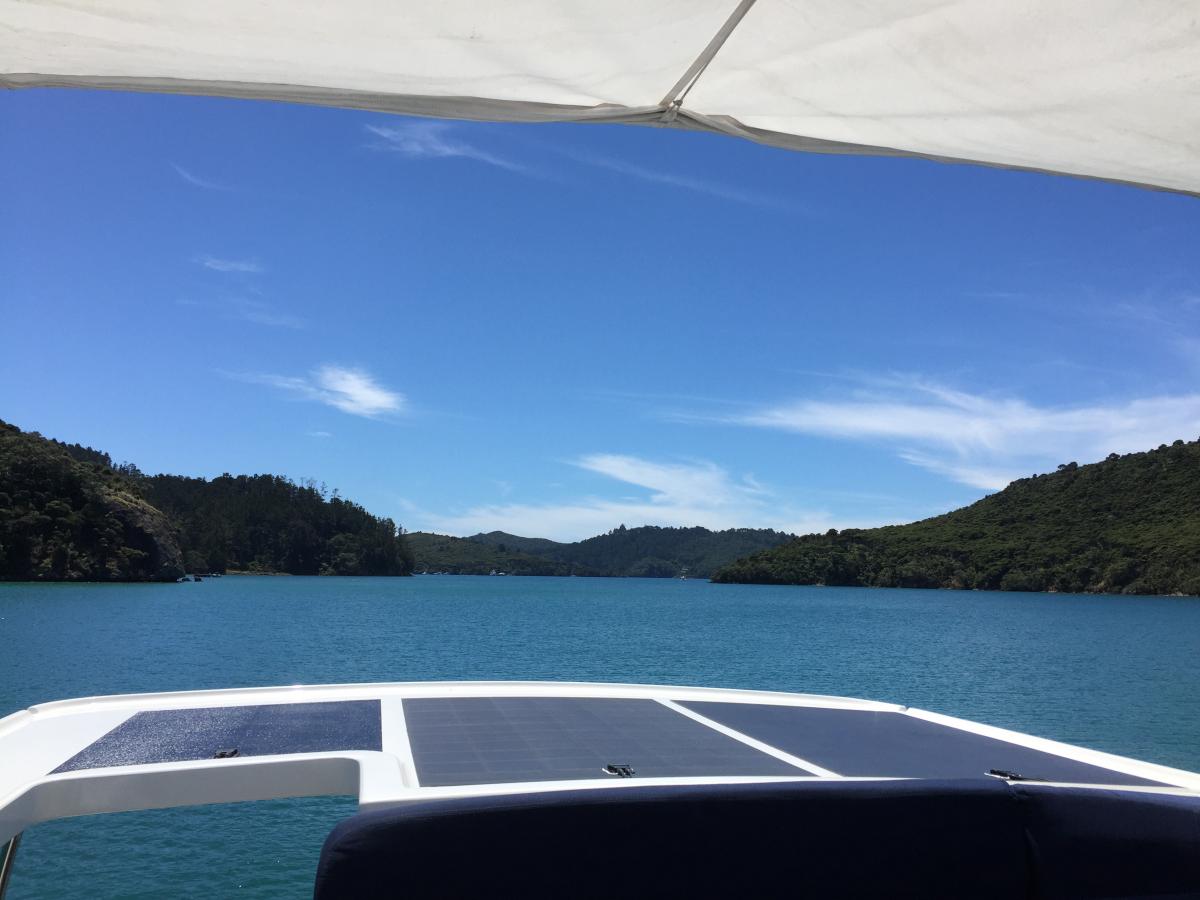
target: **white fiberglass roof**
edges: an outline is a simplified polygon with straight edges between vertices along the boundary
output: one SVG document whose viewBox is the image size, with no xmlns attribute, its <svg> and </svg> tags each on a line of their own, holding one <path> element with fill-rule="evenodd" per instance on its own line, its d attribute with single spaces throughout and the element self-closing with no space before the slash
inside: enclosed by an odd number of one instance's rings
<svg viewBox="0 0 1200 900">
<path fill-rule="evenodd" d="M 43 704 L 0 720 L 0 844 L 37 822 L 72 815 L 322 794 L 356 794 L 362 809 L 380 809 L 406 802 L 563 790 L 844 779 L 1001 778 L 1046 786 L 1077 784 L 1192 796 L 1200 792 L 1200 775 L 888 703 L 824 696 L 666 686 L 513 682 L 418 683 L 298 686 L 98 697 Z"/>
<path fill-rule="evenodd" d="M 716 130 L 790 148 L 828 152 L 908 154 L 1109 179 L 1200 194 L 1200 0 L 1008 0 L 539 0 L 441 0 L 437 3 L 297 0 L 213 0 L 189 4 L 138 0 L 0 0 L 0 85 L 99 87 L 289 100 L 432 116 L 510 121 L 609 121 Z"/>
</svg>

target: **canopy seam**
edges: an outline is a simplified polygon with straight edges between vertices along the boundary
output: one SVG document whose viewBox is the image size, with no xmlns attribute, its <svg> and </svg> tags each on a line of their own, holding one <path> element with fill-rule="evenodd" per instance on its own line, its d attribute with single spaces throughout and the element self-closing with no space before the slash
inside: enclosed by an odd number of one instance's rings
<svg viewBox="0 0 1200 900">
<path fill-rule="evenodd" d="M 673 121 L 685 98 L 720 49 L 757 0 L 742 0 L 692 64 L 658 104 L 664 109 L 663 122 Z"/>
</svg>

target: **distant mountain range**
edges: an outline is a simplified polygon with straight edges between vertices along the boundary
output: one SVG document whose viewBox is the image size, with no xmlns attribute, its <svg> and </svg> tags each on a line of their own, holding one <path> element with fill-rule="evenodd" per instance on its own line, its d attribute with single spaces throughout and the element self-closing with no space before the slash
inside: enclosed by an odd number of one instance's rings
<svg viewBox="0 0 1200 900">
<path fill-rule="evenodd" d="M 463 538 L 420 532 L 405 535 L 414 555 L 415 572 L 444 572 L 458 574 L 488 574 L 492 571 L 523 575 L 555 575 L 655 577 L 686 577 L 707 578 L 718 568 L 750 553 L 779 545 L 792 539 L 793 535 L 766 529 L 734 529 L 715 531 L 700 527 L 680 528 L 648 526 L 629 528 L 624 527 L 575 543 L 563 543 L 541 538 L 528 538 L 497 531 Z"/>
<path fill-rule="evenodd" d="M 729 564 L 714 574 L 713 581 L 729 583 L 808 584 L 896 587 L 1200 595 L 1200 442 L 1179 441 L 1147 452 L 1110 456 L 1103 462 L 1082 466 L 1068 462 L 1053 473 L 1017 480 L 1001 491 L 964 508 L 940 516 L 905 525 L 804 536 Z"/>
</svg>

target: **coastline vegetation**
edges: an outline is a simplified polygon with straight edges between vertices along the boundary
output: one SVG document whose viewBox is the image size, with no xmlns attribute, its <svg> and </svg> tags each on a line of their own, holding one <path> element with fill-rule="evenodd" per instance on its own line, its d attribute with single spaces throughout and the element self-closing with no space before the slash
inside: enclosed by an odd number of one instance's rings
<svg viewBox="0 0 1200 900">
<path fill-rule="evenodd" d="M 647 526 L 628 528 L 623 525 L 604 534 L 569 544 L 541 538 L 528 538 L 497 531 L 460 538 L 417 532 L 407 535 L 414 552 L 416 572 L 444 572 L 456 574 L 488 574 L 493 571 L 524 575 L 566 575 L 620 577 L 672 577 L 707 578 L 720 567 L 746 554 L 782 544 L 794 536 L 769 529 L 731 529 L 716 532 L 702 527 L 669 527 Z"/>
<path fill-rule="evenodd" d="M 462 538 L 426 533 L 405 534 L 395 523 L 311 482 L 299 484 L 277 475 L 223 475 L 210 479 L 144 474 L 132 463 L 117 464 L 103 451 L 53 440 L 0 421 L 0 580 L 123 581 L 172 580 L 188 572 L 324 575 L 407 575 L 413 572 L 711 578 L 715 582 L 1149 594 L 1200 594 L 1200 441 L 1176 443 L 1087 465 L 1063 464 L 1053 473 L 1024 478 L 965 508 L 907 525 L 835 531 L 799 537 L 764 529 L 624 527 L 573 544 L 496 532 Z"/>
<path fill-rule="evenodd" d="M 57 441 L 0 421 L 0 580 L 129 581 L 172 580 L 184 574 L 238 570 L 262 573 L 364 575 L 406 575 L 412 572 L 412 555 L 402 533 L 392 520 L 371 515 L 362 507 L 311 483 L 299 484 L 275 475 L 222 475 L 211 480 L 170 475 L 147 476 L 131 464 L 115 464 L 106 452 Z"/>
<path fill-rule="evenodd" d="M 718 570 L 712 580 L 724 583 L 807 584 L 859 586 L 1151 594 L 1200 594 L 1200 441 L 1178 441 L 1146 452 L 1116 455 L 1091 465 L 1063 464 L 1053 473 L 1023 478 L 967 507 L 911 524 L 869 529 L 848 529 L 800 537 L 776 548 L 753 554 Z"/>
<path fill-rule="evenodd" d="M 172 523 L 146 500 L 134 482 L 104 454 L 83 447 L 55 442 L 0 421 L 0 580 L 56 580 L 131 581 L 172 580 L 183 574 L 183 559 Z"/>
</svg>

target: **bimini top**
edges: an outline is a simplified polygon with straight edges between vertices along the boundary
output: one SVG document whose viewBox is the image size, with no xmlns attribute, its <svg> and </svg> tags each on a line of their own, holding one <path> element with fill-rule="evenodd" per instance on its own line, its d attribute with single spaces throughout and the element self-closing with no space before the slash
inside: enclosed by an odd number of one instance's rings
<svg viewBox="0 0 1200 900">
<path fill-rule="evenodd" d="M 229 0 L 166 4 L 152 0 L 0 0 L 0 85 L 95 87 L 288 100 L 430 116 L 508 121 L 597 121 L 669 126 L 724 132 L 783 147 L 822 152 L 909 155 L 1086 176 L 1200 194 L 1200 4 L 1193 0 L 857 0 L 440 0 L 436 2 Z"/>
</svg>

